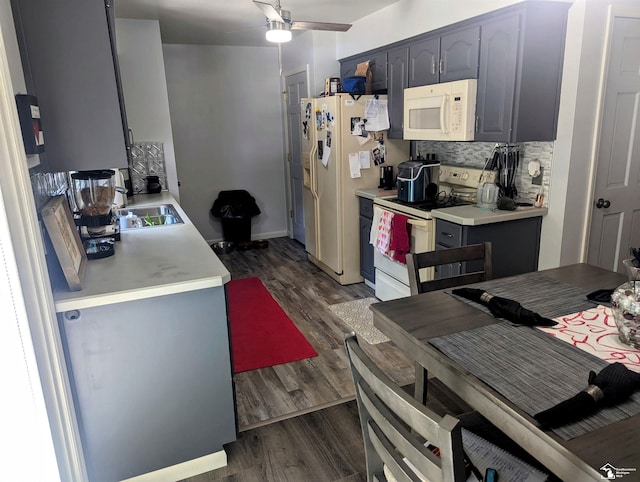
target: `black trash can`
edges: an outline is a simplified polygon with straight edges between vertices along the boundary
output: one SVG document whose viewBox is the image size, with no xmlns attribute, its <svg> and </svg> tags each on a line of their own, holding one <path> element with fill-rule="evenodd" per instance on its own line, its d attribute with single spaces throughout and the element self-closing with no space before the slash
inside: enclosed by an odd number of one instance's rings
<svg viewBox="0 0 640 482">
<path fill-rule="evenodd" d="M 256 199 L 246 190 L 229 190 L 220 192 L 210 211 L 213 216 L 221 218 L 222 228 L 224 241 L 229 241 L 237 243 L 247 242 L 251 241 L 251 218 L 262 213 L 254 200 Z"/>
</svg>

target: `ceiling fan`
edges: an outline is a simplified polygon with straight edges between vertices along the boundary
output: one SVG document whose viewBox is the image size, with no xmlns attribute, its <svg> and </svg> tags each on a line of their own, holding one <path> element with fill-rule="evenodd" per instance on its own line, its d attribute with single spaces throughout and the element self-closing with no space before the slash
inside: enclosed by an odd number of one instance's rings
<svg viewBox="0 0 640 482">
<path fill-rule="evenodd" d="M 277 1 L 275 6 L 261 1 L 253 0 L 255 5 L 260 8 L 266 17 L 268 30 L 267 31 L 267 40 L 274 42 L 285 42 L 291 40 L 291 30 L 319 30 L 343 32 L 348 31 L 352 24 L 303 21 L 292 21 L 290 12 L 281 8 L 279 0 Z"/>
</svg>

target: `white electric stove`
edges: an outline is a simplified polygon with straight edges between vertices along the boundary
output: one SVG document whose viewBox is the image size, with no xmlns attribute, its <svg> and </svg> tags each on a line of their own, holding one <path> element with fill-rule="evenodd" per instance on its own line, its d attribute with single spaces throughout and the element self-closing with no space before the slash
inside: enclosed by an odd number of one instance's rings
<svg viewBox="0 0 640 482">
<path fill-rule="evenodd" d="M 495 172 L 462 166 L 446 165 L 440 165 L 438 200 L 436 204 L 414 203 L 408 203 L 395 198 L 375 198 L 373 203 L 383 209 L 408 216 L 412 228 L 410 238 L 411 252 L 417 253 L 435 250 L 434 223 L 430 213 L 431 209 L 453 206 L 475 204 L 478 186 L 485 182 L 495 182 Z M 409 296 L 410 294 L 408 273 L 406 265 L 393 260 L 374 249 L 374 264 L 376 271 L 375 293 L 377 298 L 383 301 Z M 432 272 L 425 276 L 424 281 L 432 279 Z"/>
</svg>

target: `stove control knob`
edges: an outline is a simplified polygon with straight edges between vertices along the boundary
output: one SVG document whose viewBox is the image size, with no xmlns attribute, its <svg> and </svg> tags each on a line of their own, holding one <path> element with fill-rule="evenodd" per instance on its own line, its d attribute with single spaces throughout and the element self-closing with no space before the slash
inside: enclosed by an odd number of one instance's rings
<svg viewBox="0 0 640 482">
<path fill-rule="evenodd" d="M 469 176 L 468 172 L 463 172 L 461 178 L 466 181 L 469 177 Z"/>
</svg>

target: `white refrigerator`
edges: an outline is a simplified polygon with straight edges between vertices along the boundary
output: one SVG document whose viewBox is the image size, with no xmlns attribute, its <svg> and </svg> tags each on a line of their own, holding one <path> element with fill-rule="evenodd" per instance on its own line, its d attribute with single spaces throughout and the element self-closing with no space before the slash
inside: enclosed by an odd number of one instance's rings
<svg viewBox="0 0 640 482">
<path fill-rule="evenodd" d="M 350 94 L 337 94 L 333 96 L 313 99 L 302 99 L 301 104 L 302 151 L 304 196 L 305 246 L 310 260 L 339 283 L 345 285 L 364 281 L 360 273 L 360 253 L 359 204 L 356 190 L 376 188 L 380 179 L 380 165 L 376 165 L 374 156 L 381 139 L 384 153 L 384 165 L 395 165 L 409 158 L 409 142 L 400 140 L 388 140 L 386 131 L 372 132 L 370 137 L 361 134 L 367 100 L 373 100 L 374 96 L 364 95 L 356 100 Z M 349 155 L 358 156 L 360 169 L 353 169 L 349 161 Z M 386 100 L 386 96 L 380 95 L 378 100 Z M 370 165 L 365 161 L 368 156 Z"/>
</svg>

